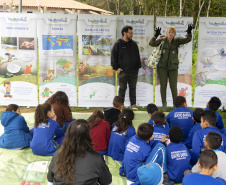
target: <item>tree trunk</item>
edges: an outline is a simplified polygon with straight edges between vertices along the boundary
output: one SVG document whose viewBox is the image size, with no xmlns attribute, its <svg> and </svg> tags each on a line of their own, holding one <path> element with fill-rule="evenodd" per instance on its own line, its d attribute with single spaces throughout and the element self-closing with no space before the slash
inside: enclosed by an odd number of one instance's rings
<svg viewBox="0 0 226 185">
<path fill-rule="evenodd" d="M 133 4 L 133 0 L 131 0 L 130 7 L 130 14 L 133 15 L 134 15 L 134 9 Z"/>
<path fill-rule="evenodd" d="M 182 4 L 182 0 L 180 0 L 180 17 L 182 17 L 182 6 L 183 8 Z"/>
<path fill-rule="evenodd" d="M 118 15 L 120 15 L 120 5 L 119 0 L 114 0 L 115 5 L 116 9 L 117 16 Z"/>
<path fill-rule="evenodd" d="M 209 17 L 209 13 L 211 2 L 211 0 L 209 0 L 209 2 L 207 12 L 207 17 Z"/>
<path fill-rule="evenodd" d="M 203 0 L 203 1 L 199 9 L 199 11 L 197 17 L 195 28 L 196 30 L 198 27 L 199 19 L 201 11 L 202 8 L 205 2 L 205 0 Z M 199 0 L 199 2 L 200 2 L 200 1 Z"/>
<path fill-rule="evenodd" d="M 105 0 L 107 7 L 108 11 L 110 11 L 109 0 Z"/>
<path fill-rule="evenodd" d="M 166 0 L 165 7 L 165 18 L 167 14 L 167 4 L 168 0 Z"/>
</svg>

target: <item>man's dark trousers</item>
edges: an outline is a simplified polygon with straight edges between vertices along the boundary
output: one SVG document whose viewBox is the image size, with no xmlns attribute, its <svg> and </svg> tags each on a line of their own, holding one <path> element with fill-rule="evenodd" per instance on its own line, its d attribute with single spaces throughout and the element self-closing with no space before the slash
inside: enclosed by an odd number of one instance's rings
<svg viewBox="0 0 226 185">
<path fill-rule="evenodd" d="M 118 76 L 119 84 L 119 96 L 123 98 L 125 98 L 125 95 L 127 87 L 127 82 L 129 86 L 129 93 L 130 101 L 131 105 L 136 105 L 136 87 L 138 75 L 138 71 L 136 72 L 125 72 L 121 71 Z"/>
</svg>

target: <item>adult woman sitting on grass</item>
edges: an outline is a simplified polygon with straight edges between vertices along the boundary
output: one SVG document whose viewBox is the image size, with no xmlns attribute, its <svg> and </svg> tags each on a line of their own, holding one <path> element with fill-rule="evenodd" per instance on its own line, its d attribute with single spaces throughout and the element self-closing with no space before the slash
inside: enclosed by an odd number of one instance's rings
<svg viewBox="0 0 226 185">
<path fill-rule="evenodd" d="M 90 127 L 86 120 L 78 119 L 78 120 L 71 122 L 67 130 L 65 138 L 62 145 L 59 150 L 55 153 L 49 166 L 49 170 L 47 176 L 48 181 L 52 182 L 56 185 L 68 184 L 75 185 L 79 185 L 90 184 L 94 185 L 99 183 L 105 185 L 111 183 L 112 177 L 107 166 L 106 165 L 102 155 L 95 151 L 92 147 L 92 141 L 90 137 Z"/>
</svg>

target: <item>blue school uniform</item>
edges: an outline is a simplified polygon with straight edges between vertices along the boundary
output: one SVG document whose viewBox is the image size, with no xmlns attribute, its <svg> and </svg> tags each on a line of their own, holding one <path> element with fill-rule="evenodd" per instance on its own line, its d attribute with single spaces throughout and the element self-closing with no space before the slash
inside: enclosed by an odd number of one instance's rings
<svg viewBox="0 0 226 185">
<path fill-rule="evenodd" d="M 194 121 L 192 119 L 193 115 L 193 111 L 183 106 L 179 107 L 170 112 L 166 117 L 168 124 L 169 122 L 170 127 L 175 126 L 175 125 L 180 127 L 183 131 L 184 132 L 184 136 L 182 142 L 184 142 L 188 137 L 188 135 L 190 131 L 194 125 Z"/>
<path fill-rule="evenodd" d="M 220 133 L 218 129 L 215 127 L 210 127 L 212 126 L 208 127 L 207 127 L 201 130 L 196 131 L 194 134 L 192 142 L 192 151 L 197 154 L 199 154 L 200 153 L 202 148 L 205 148 L 204 144 L 205 138 L 208 133 L 212 131 L 214 131 L 218 133 L 222 136 L 223 141 L 222 144 L 219 149 L 220 150 L 224 152 L 225 152 L 226 146 L 226 140 L 224 135 Z"/>
<path fill-rule="evenodd" d="M 201 127 L 201 123 L 198 123 L 194 125 L 194 126 L 190 131 L 188 135 L 188 138 L 186 139 L 184 144 L 189 148 L 187 149 L 191 149 L 192 147 L 192 141 L 194 133 L 198 130 L 199 130 L 203 129 Z"/>
<path fill-rule="evenodd" d="M 110 139 L 109 141 L 107 155 L 111 157 L 115 160 L 122 161 L 123 159 L 124 154 L 127 140 L 136 134 L 135 129 L 134 127 L 130 126 L 127 129 L 127 130 L 122 133 L 113 132 L 117 129 L 117 126 L 114 126 L 111 132 Z"/>
<path fill-rule="evenodd" d="M 200 174 L 198 173 L 194 173 L 186 175 L 183 179 L 182 185 L 223 185 L 223 183 L 217 179 L 213 178 L 212 176 Z"/>
<path fill-rule="evenodd" d="M 184 176 L 184 171 L 188 169 L 191 169 L 191 167 L 190 163 L 191 157 L 187 148 L 184 144 L 180 143 L 170 143 L 166 148 L 167 166 L 167 172 L 166 172 L 170 179 L 175 182 L 178 183 L 182 182 L 183 174 Z"/>
<path fill-rule="evenodd" d="M 32 150 L 33 153 L 37 155 L 48 156 L 52 156 L 55 152 L 57 149 L 57 145 L 61 145 L 62 141 L 64 137 L 64 133 L 62 128 L 60 127 L 58 123 L 50 118 L 48 118 L 48 123 L 47 125 L 44 123 L 39 124 L 37 128 L 35 127 L 34 126 L 34 131 L 33 138 L 30 144 L 30 146 Z"/>
<path fill-rule="evenodd" d="M 216 127 L 220 130 L 224 128 L 224 126 L 221 115 L 216 111 L 215 112 L 217 116 Z M 208 107 L 204 109 L 206 110 L 211 110 L 208 108 Z"/>
<path fill-rule="evenodd" d="M 160 140 L 165 136 L 169 134 L 169 129 L 167 129 L 162 125 L 154 125 L 153 140 L 155 141 L 159 141 Z"/>
<path fill-rule="evenodd" d="M 146 161 L 149 156 L 150 156 L 151 150 L 150 141 L 148 144 L 147 142 L 143 140 L 138 138 L 137 135 L 135 135 L 128 140 L 125 151 L 124 156 L 122 163 L 122 165 L 119 170 L 119 174 L 121 175 L 125 175 L 126 176 L 128 180 L 135 182 L 139 182 L 139 180 L 137 174 L 137 170 L 141 165 L 141 163 Z"/>
<path fill-rule="evenodd" d="M 2 124 L 4 128 L 4 132 L 0 137 L 0 148 L 14 149 L 21 148 L 25 147 L 30 145 L 30 141 L 32 140 L 32 136 L 29 133 L 29 129 L 25 120 L 24 117 L 15 112 L 8 111 L 6 112 L 1 113 L 1 124 Z"/>
<path fill-rule="evenodd" d="M 150 118 L 148 122 L 148 123 L 152 124 L 153 127 L 154 125 L 153 120 Z M 169 125 L 167 121 L 165 127 L 165 128 L 169 130 Z"/>
</svg>

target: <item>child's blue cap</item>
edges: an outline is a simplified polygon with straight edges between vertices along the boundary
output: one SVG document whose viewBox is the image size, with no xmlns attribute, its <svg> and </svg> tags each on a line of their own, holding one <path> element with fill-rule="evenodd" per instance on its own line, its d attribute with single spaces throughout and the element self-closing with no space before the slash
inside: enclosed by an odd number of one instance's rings
<svg viewBox="0 0 226 185">
<path fill-rule="evenodd" d="M 156 185 L 161 184 L 163 174 L 161 168 L 158 164 L 154 163 L 149 163 L 147 164 L 142 166 L 138 168 L 137 172 L 139 180 L 141 185 Z"/>
</svg>

